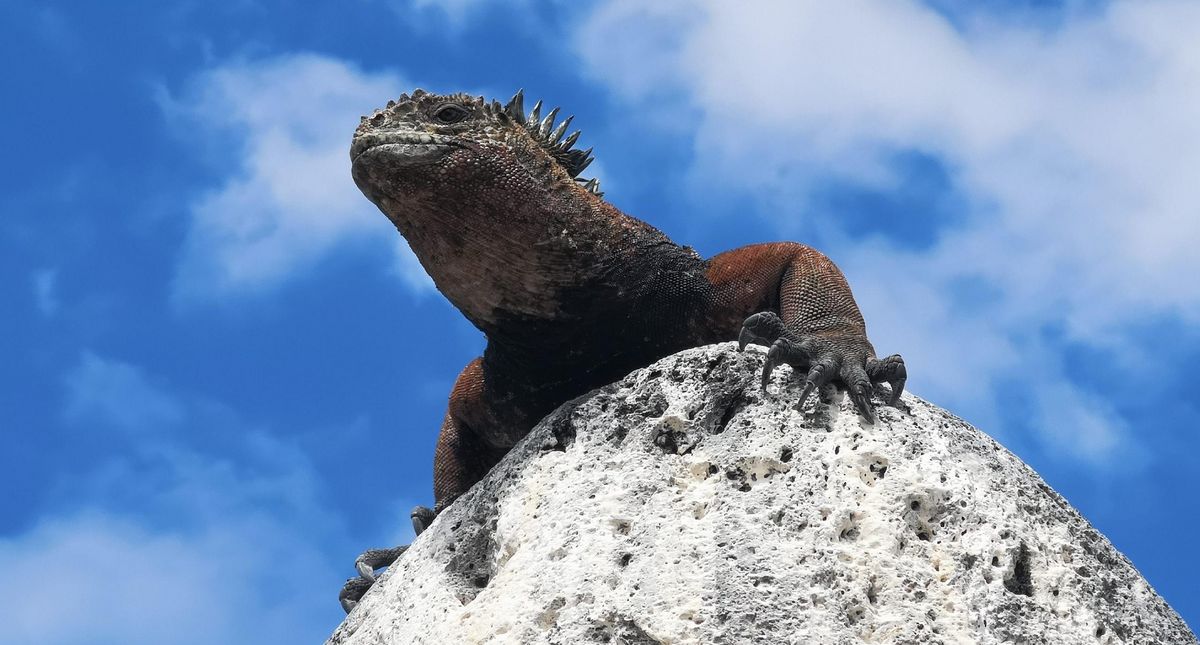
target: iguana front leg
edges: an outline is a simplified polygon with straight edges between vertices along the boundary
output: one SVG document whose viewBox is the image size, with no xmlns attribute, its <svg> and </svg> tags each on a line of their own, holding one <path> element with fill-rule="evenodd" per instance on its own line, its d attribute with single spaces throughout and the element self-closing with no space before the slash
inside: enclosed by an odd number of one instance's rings
<svg viewBox="0 0 1200 645">
<path fill-rule="evenodd" d="M 875 417 L 870 398 L 873 383 L 888 382 L 892 390 L 889 404 L 897 404 L 907 377 L 904 361 L 898 354 L 879 360 L 866 334 L 865 323 L 844 277 L 834 263 L 814 249 L 794 242 L 748 246 L 719 255 L 711 260 L 710 277 L 726 307 L 761 309 L 744 319 L 739 335 L 739 348 L 744 349 L 747 344 L 758 344 L 770 347 L 762 378 L 765 390 L 774 367 L 786 363 L 806 375 L 799 405 L 811 394 L 832 381 L 844 385 L 859 412 L 872 423 Z"/>
</svg>

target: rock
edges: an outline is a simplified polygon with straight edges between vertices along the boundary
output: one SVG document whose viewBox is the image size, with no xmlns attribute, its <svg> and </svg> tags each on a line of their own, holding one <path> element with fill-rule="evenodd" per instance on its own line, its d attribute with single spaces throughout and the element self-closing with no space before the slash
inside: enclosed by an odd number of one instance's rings
<svg viewBox="0 0 1200 645">
<path fill-rule="evenodd" d="M 1196 644 L 1194 635 L 1121 554 L 1023 462 L 980 431 L 929 403 L 905 394 L 908 411 L 879 407 L 879 423 L 867 426 L 842 394 L 793 409 L 799 386 L 788 368 L 777 369 L 770 391 L 763 395 L 757 382 L 765 355 L 759 347 L 740 354 L 728 343 L 681 352 L 567 404 L 549 416 L 481 482 L 446 511 L 365 597 L 327 642 L 331 644 L 486 643 L 722 643 L 861 643 Z"/>
</svg>

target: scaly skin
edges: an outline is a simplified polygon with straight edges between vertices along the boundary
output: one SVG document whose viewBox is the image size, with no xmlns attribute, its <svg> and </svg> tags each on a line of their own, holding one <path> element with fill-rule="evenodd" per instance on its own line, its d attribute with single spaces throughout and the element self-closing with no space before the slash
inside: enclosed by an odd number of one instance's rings
<svg viewBox="0 0 1200 645">
<path fill-rule="evenodd" d="M 603 200 L 595 182 L 575 179 L 591 159 L 588 152 L 572 150 L 578 132 L 564 138 L 566 122 L 555 129 L 556 109 L 539 122 L 540 103 L 526 116 L 520 92 L 507 106 L 462 94 L 440 96 L 417 90 L 362 121 L 351 146 L 353 180 L 403 234 L 438 288 L 488 338 L 484 354 L 467 365 L 454 385 L 434 456 L 435 510 L 414 509 L 413 524 L 419 534 L 440 511 L 475 483 L 544 416 L 562 403 L 662 357 L 695 346 L 731 340 L 770 346 L 763 385 L 774 366 L 786 362 L 807 375 L 804 396 L 830 382 L 844 385 L 864 418 L 872 422 L 871 382 L 889 382 L 895 403 L 907 377 L 899 355 L 877 360 L 846 279 L 830 260 L 810 247 L 791 242 L 752 245 L 704 259 L 641 220 L 630 217 Z M 389 565 L 404 549 L 369 550 L 355 563 L 362 576 L 348 582 L 340 597 L 348 612 L 370 585 L 375 569 Z"/>
</svg>

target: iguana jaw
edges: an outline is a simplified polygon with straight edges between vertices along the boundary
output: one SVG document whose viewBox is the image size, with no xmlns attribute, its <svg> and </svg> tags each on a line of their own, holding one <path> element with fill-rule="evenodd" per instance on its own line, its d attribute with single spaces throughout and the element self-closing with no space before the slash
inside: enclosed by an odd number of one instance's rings
<svg viewBox="0 0 1200 645">
<path fill-rule="evenodd" d="M 453 139 L 434 134 L 411 132 L 391 132 L 389 133 L 376 133 L 356 138 L 352 145 L 352 164 L 357 165 L 362 161 L 371 165 L 386 164 L 395 167 L 435 163 L 454 150 Z M 382 159 L 367 159 L 366 155 L 382 157 Z"/>
</svg>

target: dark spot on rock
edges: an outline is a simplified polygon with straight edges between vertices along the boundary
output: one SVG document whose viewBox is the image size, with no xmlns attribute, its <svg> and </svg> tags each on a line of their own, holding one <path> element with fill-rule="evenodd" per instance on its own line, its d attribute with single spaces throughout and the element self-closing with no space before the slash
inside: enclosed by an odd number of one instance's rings
<svg viewBox="0 0 1200 645">
<path fill-rule="evenodd" d="M 1030 552 L 1025 543 L 1021 542 L 1016 555 L 1012 573 L 1004 578 L 1004 586 L 1009 592 L 1032 597 L 1033 593 L 1031 568 L 1030 567 Z"/>
<path fill-rule="evenodd" d="M 671 454 L 678 454 L 679 434 L 667 428 L 659 427 L 654 438 L 654 444 L 663 450 L 664 453 Z"/>
<path fill-rule="evenodd" d="M 621 555 L 618 561 L 619 566 L 624 567 L 628 565 L 634 556 L 630 553 L 626 553 Z"/>
<path fill-rule="evenodd" d="M 725 354 L 720 354 L 709 360 L 706 370 L 702 378 L 703 380 L 707 381 L 709 377 L 716 368 L 722 364 L 726 356 Z"/>
<path fill-rule="evenodd" d="M 613 428 L 606 437 L 607 441 L 618 445 L 622 443 L 627 436 L 631 426 L 626 417 L 619 417 L 613 425 Z"/>
<path fill-rule="evenodd" d="M 815 585 L 819 585 L 825 587 L 830 587 L 836 578 L 836 572 L 831 568 L 827 568 L 819 571 L 812 576 L 812 583 Z"/>
<path fill-rule="evenodd" d="M 790 462 L 793 456 L 793 450 L 788 447 L 784 447 L 781 451 L 779 460 L 784 463 Z"/>
<path fill-rule="evenodd" d="M 658 417 L 663 415 L 669 407 L 669 403 L 664 394 L 657 392 L 650 396 L 648 403 L 647 417 Z"/>
</svg>

